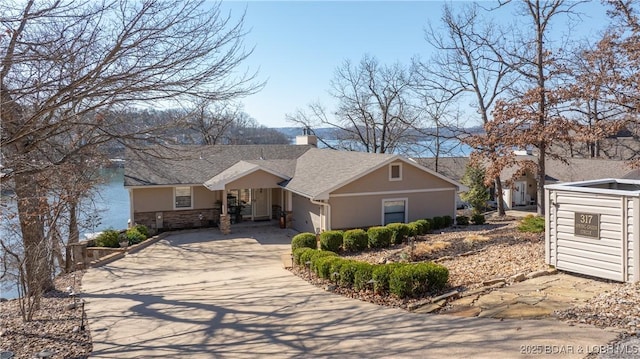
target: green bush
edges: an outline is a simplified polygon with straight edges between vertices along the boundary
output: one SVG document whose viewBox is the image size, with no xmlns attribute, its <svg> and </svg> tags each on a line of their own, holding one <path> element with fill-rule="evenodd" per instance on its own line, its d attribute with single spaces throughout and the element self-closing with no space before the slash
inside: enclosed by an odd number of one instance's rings
<svg viewBox="0 0 640 359">
<path fill-rule="evenodd" d="M 361 263 L 353 260 L 345 260 L 343 264 L 340 267 L 340 272 L 339 270 L 340 275 L 339 280 L 340 285 L 346 287 L 352 287 L 354 283 L 355 278 L 355 274 L 358 268 L 358 264 Z"/>
<path fill-rule="evenodd" d="M 344 232 L 343 237 L 343 249 L 346 251 L 360 251 L 366 249 L 368 244 L 368 238 L 367 234 L 364 230 L 360 229 L 347 230 L 349 231 Z"/>
<path fill-rule="evenodd" d="M 292 252 L 293 254 L 294 263 L 298 265 L 303 264 L 303 263 L 301 259 L 302 255 L 309 251 L 313 251 L 313 249 L 305 247 L 300 247 L 302 248 L 297 248 Z"/>
<path fill-rule="evenodd" d="M 125 237 L 128 241 L 129 246 L 130 245 L 134 245 L 139 243 L 145 240 L 146 236 L 138 231 L 136 228 L 129 228 L 125 233 Z"/>
<path fill-rule="evenodd" d="M 414 222 L 418 223 L 420 226 L 420 235 L 424 235 L 428 233 L 431 230 L 432 226 L 432 222 L 426 219 L 419 219 Z"/>
<path fill-rule="evenodd" d="M 97 236 L 95 240 L 95 245 L 98 247 L 104 247 L 119 248 L 119 232 L 113 229 L 109 229 L 104 231 Z"/>
<path fill-rule="evenodd" d="M 432 218 L 432 225 L 433 225 L 432 229 L 440 229 L 444 228 L 445 221 L 443 217 L 437 216 Z"/>
<path fill-rule="evenodd" d="M 408 225 L 403 223 L 392 223 L 385 226 L 390 229 L 392 233 L 391 240 L 391 244 L 399 244 L 403 242 L 410 234 L 410 229 Z"/>
<path fill-rule="evenodd" d="M 456 223 L 459 225 L 469 225 L 469 217 L 465 216 L 457 216 L 456 219 Z"/>
<path fill-rule="evenodd" d="M 320 258 L 329 257 L 335 257 L 339 256 L 335 253 L 330 251 L 316 250 L 311 255 L 309 259 L 311 262 L 311 268 L 317 275 L 318 273 L 317 263 Z"/>
<path fill-rule="evenodd" d="M 306 266 L 308 265 L 307 262 L 310 262 L 313 255 L 320 251 L 316 249 L 311 249 L 311 250 L 303 252 L 300 256 L 299 263 L 301 265 Z M 311 263 L 308 264 L 311 265 Z"/>
<path fill-rule="evenodd" d="M 452 226 L 453 224 L 453 218 L 451 216 L 447 215 L 445 215 L 444 217 L 443 215 L 444 224 L 444 228 L 447 228 Z"/>
<path fill-rule="evenodd" d="M 448 279 L 448 270 L 444 267 L 440 265 L 432 263 L 418 263 L 397 267 L 391 273 L 389 279 L 389 291 L 400 298 L 415 297 L 421 296 L 434 290 L 441 289 L 445 286 Z"/>
<path fill-rule="evenodd" d="M 322 250 L 335 252 L 339 251 L 339 250 L 343 243 L 343 231 L 326 231 L 320 234 L 320 247 Z"/>
<path fill-rule="evenodd" d="M 133 228 L 143 235 L 145 235 L 144 236 L 146 240 L 149 236 L 149 230 L 147 226 L 140 224 L 138 224 L 133 227 Z"/>
<path fill-rule="evenodd" d="M 330 269 L 329 268 L 330 274 L 329 272 L 330 279 L 334 280 L 337 278 L 334 278 L 334 273 L 338 273 L 338 278 L 339 280 L 340 270 L 341 272 L 341 267 L 349 261 L 342 258 L 338 259 L 340 260 L 335 260 L 331 262 Z"/>
<path fill-rule="evenodd" d="M 396 267 L 407 265 L 402 263 L 389 263 L 387 264 L 375 265 L 372 272 L 372 278 L 374 282 L 374 291 L 377 293 L 384 293 L 389 291 L 389 279 L 391 274 Z"/>
<path fill-rule="evenodd" d="M 343 259 L 337 256 L 325 256 L 317 259 L 314 263 L 315 270 L 317 274 L 320 278 L 327 279 L 331 279 L 331 267 L 335 261 L 343 261 Z"/>
<path fill-rule="evenodd" d="M 356 269 L 354 277 L 353 288 L 358 291 L 366 289 L 371 284 L 369 283 L 372 279 L 372 275 L 374 267 L 373 265 L 365 262 L 358 262 L 356 265 Z"/>
<path fill-rule="evenodd" d="M 473 215 L 471 219 L 472 223 L 476 225 L 481 225 L 485 223 L 486 221 L 485 217 L 483 214 L 477 213 Z"/>
<path fill-rule="evenodd" d="M 421 225 L 419 223 L 413 222 L 411 222 L 407 224 L 407 225 L 409 229 L 409 236 L 414 236 L 419 235 L 420 229 L 421 229 Z"/>
<path fill-rule="evenodd" d="M 389 228 L 381 226 L 377 226 L 373 227 L 370 227 L 367 232 L 368 238 L 368 243 L 370 248 L 385 248 L 390 246 L 391 240 L 392 232 Z"/>
<path fill-rule="evenodd" d="M 300 233 L 294 236 L 291 243 L 292 251 L 295 251 L 296 249 L 306 247 L 306 248 L 317 249 L 317 240 L 315 234 L 306 232 L 307 233 Z"/>
<path fill-rule="evenodd" d="M 519 227 L 517 227 L 520 232 L 540 233 L 544 232 L 545 228 L 545 221 L 544 217 L 540 217 L 531 215 L 528 215 L 520 221 Z"/>
</svg>

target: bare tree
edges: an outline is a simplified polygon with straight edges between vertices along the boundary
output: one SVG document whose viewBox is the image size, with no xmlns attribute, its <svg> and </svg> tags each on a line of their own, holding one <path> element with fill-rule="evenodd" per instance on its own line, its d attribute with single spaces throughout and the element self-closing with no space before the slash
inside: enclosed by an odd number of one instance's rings
<svg viewBox="0 0 640 359">
<path fill-rule="evenodd" d="M 202 101 L 195 106 L 186 116 L 186 125 L 187 129 L 195 133 L 195 138 L 192 138 L 192 143 L 197 143 L 207 145 L 211 145 L 220 144 L 222 139 L 227 133 L 234 123 L 241 116 L 241 107 L 228 102 L 212 104 L 206 101 Z"/>
<path fill-rule="evenodd" d="M 331 95 L 338 100 L 338 107 L 334 113 L 328 115 L 320 105 L 310 105 L 310 114 L 300 110 L 296 115 L 287 115 L 288 120 L 309 128 L 329 126 L 337 129 L 339 143 L 337 147 L 375 153 L 402 152 L 403 148 L 415 142 L 411 130 L 418 127 L 419 117 L 410 104 L 411 76 L 408 69 L 398 63 L 389 66 L 381 65 L 374 57 L 364 56 L 358 65 L 353 65 L 350 61 L 346 61 L 336 69 L 335 76 L 331 83 Z"/>
<path fill-rule="evenodd" d="M 525 0 L 519 3 L 520 13 L 528 22 L 521 27 L 521 31 L 514 30 L 515 36 L 511 46 L 492 47 L 496 55 L 501 61 L 521 77 L 520 88 L 511 98 L 497 102 L 493 110 L 494 120 L 485 125 L 486 137 L 475 144 L 487 147 L 495 147 L 498 143 L 502 149 L 491 156 L 495 159 L 487 170 L 490 176 L 497 176 L 504 167 L 511 165 L 520 167 L 513 176 L 521 175 L 526 171 L 535 173 L 537 185 L 537 211 L 540 216 L 545 213 L 544 189 L 546 172 L 545 163 L 547 156 L 560 157 L 550 151 L 553 143 L 571 141 L 570 129 L 574 126 L 560 108 L 566 104 L 566 99 L 559 93 L 553 93 L 554 87 L 558 85 L 565 71 L 563 67 L 567 62 L 560 58 L 561 50 L 553 47 L 553 42 L 549 37 L 552 21 L 564 16 L 571 16 L 581 1 L 551 0 L 553 1 Z M 531 146 L 537 150 L 537 159 L 534 163 L 530 161 L 516 161 L 512 148 L 526 148 Z"/>
<path fill-rule="evenodd" d="M 47 207 L 47 196 L 57 183 L 44 176 L 48 170 L 74 161 L 84 155 L 91 156 L 93 150 L 114 140 L 125 146 L 139 147 L 152 141 L 154 129 L 142 127 L 113 115 L 126 106 L 183 100 L 191 97 L 224 101 L 255 92 L 261 85 L 254 82 L 254 74 L 244 72 L 240 66 L 250 54 L 243 46 L 243 19 L 233 22 L 230 15 L 221 14 L 220 3 L 205 3 L 201 1 L 153 0 L 142 2 L 123 0 L 108 2 L 78 1 L 49 1 L 37 2 L 0 3 L 0 22 L 5 30 L 0 37 L 0 113 L 3 123 L 1 144 L 5 167 L 11 169 L 9 176 L 14 182 L 25 258 L 25 278 L 29 294 L 43 291 L 52 285 L 52 271 L 45 248 L 52 248 L 46 238 L 43 214 Z"/>
<path fill-rule="evenodd" d="M 492 23 L 481 21 L 478 4 L 465 5 L 457 14 L 450 5 L 444 5 L 441 20 L 442 28 L 434 28 L 433 23 L 425 31 L 425 39 L 437 52 L 427 64 L 421 62 L 420 66 L 429 75 L 424 77 L 424 85 L 450 92 L 451 97 L 460 100 L 470 97 L 470 103 L 484 125 L 492 120 L 490 113 L 497 99 L 513 86 L 516 76 L 512 76 L 513 70 L 499 58 L 493 50 L 502 47 L 503 32 Z M 505 214 L 502 200 L 502 183 L 499 175 L 489 178 L 495 185 L 499 216 Z M 492 146 L 478 146 L 475 151 L 486 152 L 486 156 L 476 156 L 490 159 L 497 149 Z M 469 133 L 458 133 L 462 139 L 467 138 Z"/>
</svg>

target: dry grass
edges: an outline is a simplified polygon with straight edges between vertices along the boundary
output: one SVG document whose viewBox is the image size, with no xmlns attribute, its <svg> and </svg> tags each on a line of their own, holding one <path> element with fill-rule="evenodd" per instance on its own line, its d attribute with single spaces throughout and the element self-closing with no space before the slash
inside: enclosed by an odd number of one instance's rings
<svg viewBox="0 0 640 359">
<path fill-rule="evenodd" d="M 463 243 L 469 247 L 471 247 L 476 243 L 482 243 L 487 242 L 492 240 L 492 238 L 490 237 L 474 233 L 467 236 L 463 239 Z"/>
<path fill-rule="evenodd" d="M 451 245 L 451 242 L 439 241 L 433 242 L 421 242 L 416 245 L 415 254 L 419 256 L 432 254 L 439 251 L 446 249 Z"/>
</svg>

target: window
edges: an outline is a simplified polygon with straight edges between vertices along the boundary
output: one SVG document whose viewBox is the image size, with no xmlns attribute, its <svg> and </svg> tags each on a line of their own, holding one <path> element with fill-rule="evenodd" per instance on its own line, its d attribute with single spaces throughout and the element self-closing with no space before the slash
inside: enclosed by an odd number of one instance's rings
<svg viewBox="0 0 640 359">
<path fill-rule="evenodd" d="M 175 187 L 174 195 L 175 199 L 175 209 L 184 208 L 192 208 L 192 198 L 191 187 Z"/>
<path fill-rule="evenodd" d="M 402 180 L 402 168 L 401 164 L 397 163 L 399 164 L 391 164 L 389 167 L 389 180 L 392 181 L 398 181 Z"/>
<path fill-rule="evenodd" d="M 407 213 L 407 199 L 390 199 L 386 200 L 383 200 L 383 225 L 386 225 L 390 223 L 406 223 Z"/>
</svg>

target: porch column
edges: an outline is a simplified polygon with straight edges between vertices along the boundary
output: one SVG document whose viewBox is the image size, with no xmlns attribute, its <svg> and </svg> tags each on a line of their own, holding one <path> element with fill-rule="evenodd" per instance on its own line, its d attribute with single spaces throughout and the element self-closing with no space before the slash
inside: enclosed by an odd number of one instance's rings
<svg viewBox="0 0 640 359">
<path fill-rule="evenodd" d="M 231 225 L 230 218 L 228 212 L 227 192 L 226 188 L 222 190 L 222 204 L 219 229 L 224 234 L 231 234 Z"/>
</svg>

